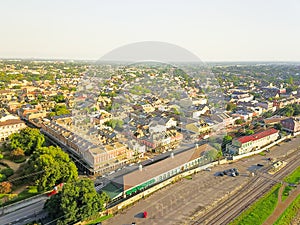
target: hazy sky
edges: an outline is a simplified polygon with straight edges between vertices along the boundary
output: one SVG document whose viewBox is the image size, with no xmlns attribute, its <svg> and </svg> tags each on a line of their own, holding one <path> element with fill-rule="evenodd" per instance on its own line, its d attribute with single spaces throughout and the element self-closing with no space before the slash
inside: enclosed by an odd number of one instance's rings
<svg viewBox="0 0 300 225">
<path fill-rule="evenodd" d="M 261 60 L 271 60 L 300 61 L 300 0 L 186 0 L 182 1 L 170 0 L 77 0 L 0 0 L 0 57 L 10 58 L 19 57 L 89 59 L 97 59 L 113 49 L 130 43 L 142 41 L 162 41 L 178 45 L 191 51 L 204 61 Z"/>
</svg>

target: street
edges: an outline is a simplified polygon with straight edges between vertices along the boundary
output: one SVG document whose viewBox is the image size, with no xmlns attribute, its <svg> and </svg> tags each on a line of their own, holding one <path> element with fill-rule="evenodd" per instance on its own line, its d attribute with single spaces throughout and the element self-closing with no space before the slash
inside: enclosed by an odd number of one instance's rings
<svg viewBox="0 0 300 225">
<path fill-rule="evenodd" d="M 44 203 L 46 202 L 46 199 L 44 199 L 40 201 L 20 209 L 13 212 L 0 217 L 1 223 L 2 224 L 19 224 L 17 225 L 25 224 L 36 219 L 38 219 L 38 214 L 40 214 L 43 210 Z"/>
</svg>

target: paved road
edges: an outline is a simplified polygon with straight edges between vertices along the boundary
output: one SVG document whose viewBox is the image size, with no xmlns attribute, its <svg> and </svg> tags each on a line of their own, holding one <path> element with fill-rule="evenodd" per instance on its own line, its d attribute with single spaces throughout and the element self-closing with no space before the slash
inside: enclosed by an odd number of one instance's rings
<svg viewBox="0 0 300 225">
<path fill-rule="evenodd" d="M 25 224 L 35 219 L 35 216 L 39 214 L 43 211 L 43 206 L 46 200 L 47 199 L 44 199 L 40 201 L 20 209 L 13 212 L 0 217 L 1 223 L 1 225 L 4 224 Z"/>
</svg>

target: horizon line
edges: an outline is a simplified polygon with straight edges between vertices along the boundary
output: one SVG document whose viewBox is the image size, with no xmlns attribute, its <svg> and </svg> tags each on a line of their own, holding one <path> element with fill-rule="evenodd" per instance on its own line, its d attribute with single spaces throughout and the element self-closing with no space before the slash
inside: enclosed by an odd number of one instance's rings
<svg viewBox="0 0 300 225">
<path fill-rule="evenodd" d="M 99 62 L 99 59 L 86 59 L 70 58 L 66 58 L 62 57 L 62 58 L 57 57 L 57 58 L 37 57 L 0 57 L 0 60 L 12 60 L 10 61 L 18 60 L 22 60 L 27 61 L 25 60 L 36 61 L 82 61 Z M 260 60 L 256 59 L 242 60 L 228 60 L 225 59 L 221 60 L 212 60 L 202 61 L 200 62 L 207 63 L 234 63 L 241 63 L 252 62 L 259 63 L 257 62 L 264 63 L 300 63 L 300 59 L 298 60 L 272 60 L 268 59 Z M 122 61 L 114 60 L 104 60 L 102 62 L 113 63 L 128 62 L 132 62 L 123 60 Z M 196 61 L 175 61 L 178 63 L 193 63 Z"/>
</svg>

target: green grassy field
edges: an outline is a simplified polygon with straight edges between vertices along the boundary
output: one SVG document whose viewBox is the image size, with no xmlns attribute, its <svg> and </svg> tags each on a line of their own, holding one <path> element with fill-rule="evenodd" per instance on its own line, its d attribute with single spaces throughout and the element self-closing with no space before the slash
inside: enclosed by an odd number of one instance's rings
<svg viewBox="0 0 300 225">
<path fill-rule="evenodd" d="M 285 186 L 285 187 L 282 194 L 282 201 L 285 201 L 288 196 L 289 196 L 289 192 L 295 188 L 290 186 Z"/>
<path fill-rule="evenodd" d="M 297 214 L 299 212 L 300 208 L 300 194 L 289 206 L 282 214 L 274 224 L 275 225 L 289 225 L 290 223 Z"/>
<path fill-rule="evenodd" d="M 299 166 L 296 170 L 285 178 L 284 181 L 290 184 L 299 184 L 300 178 L 300 168 Z M 289 192 L 293 190 L 296 187 L 286 186 L 282 194 L 282 201 L 283 201 L 289 196 Z"/>
<path fill-rule="evenodd" d="M 300 180 L 300 165 L 296 170 L 285 178 L 284 181 L 288 183 L 298 184 Z"/>
<path fill-rule="evenodd" d="M 233 221 L 228 225 L 261 225 L 272 213 L 276 207 L 276 206 L 278 202 L 278 193 L 280 186 L 280 184 L 278 184 L 275 186 L 266 194 L 256 202 L 253 204 L 245 211 Z"/>
<path fill-rule="evenodd" d="M 93 225 L 99 223 L 112 217 L 114 215 L 108 214 L 110 215 L 103 216 L 92 221 L 87 224 L 88 225 Z"/>
</svg>

